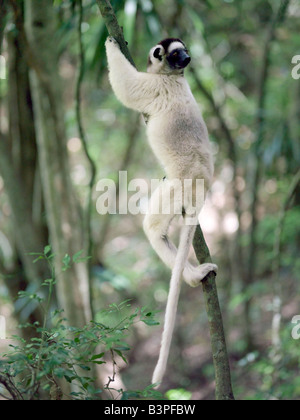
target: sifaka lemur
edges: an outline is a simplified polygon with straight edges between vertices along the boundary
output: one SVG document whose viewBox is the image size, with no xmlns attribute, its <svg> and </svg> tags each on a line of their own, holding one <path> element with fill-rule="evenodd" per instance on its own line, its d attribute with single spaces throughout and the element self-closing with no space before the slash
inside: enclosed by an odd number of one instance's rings
<svg viewBox="0 0 300 420">
<path fill-rule="evenodd" d="M 196 195 L 195 181 L 204 180 L 204 197 L 211 185 L 214 170 L 213 159 L 207 129 L 196 101 L 184 76 L 184 70 L 192 60 L 185 45 L 180 39 L 170 38 L 163 40 L 150 50 L 147 73 L 138 71 L 123 55 L 115 38 L 109 37 L 106 42 L 106 48 L 109 71 L 109 79 L 116 96 L 126 107 L 140 112 L 147 117 L 147 134 L 150 146 L 166 173 L 166 177 L 152 195 L 148 212 L 144 221 L 144 230 L 153 248 L 164 263 L 172 270 L 172 274 L 165 318 L 164 328 L 159 359 L 153 375 L 152 382 L 157 385 L 161 382 L 166 368 L 174 328 L 182 276 L 189 286 L 197 287 L 210 271 L 218 272 L 216 264 L 207 263 L 195 266 L 188 261 L 189 251 L 191 247 L 203 201 L 199 205 Z M 181 229 L 178 250 L 168 237 L 168 231 L 171 223 L 177 214 L 183 214 L 184 222 Z M 185 180 L 192 180 L 187 186 Z M 168 203 L 164 202 L 165 197 L 169 198 Z M 160 211 L 156 211 L 160 202 Z"/>
</svg>

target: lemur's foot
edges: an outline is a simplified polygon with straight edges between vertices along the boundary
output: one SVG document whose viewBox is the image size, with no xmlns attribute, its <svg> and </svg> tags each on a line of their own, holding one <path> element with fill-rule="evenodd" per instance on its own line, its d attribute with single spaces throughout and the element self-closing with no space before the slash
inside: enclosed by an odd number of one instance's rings
<svg viewBox="0 0 300 420">
<path fill-rule="evenodd" d="M 218 270 L 218 266 L 214 264 L 210 263 L 206 263 L 196 267 L 191 267 L 193 266 L 184 269 L 183 274 L 184 279 L 186 283 L 190 285 L 191 287 L 195 287 L 199 286 L 201 282 L 210 272 L 214 272 L 217 274 Z"/>
</svg>

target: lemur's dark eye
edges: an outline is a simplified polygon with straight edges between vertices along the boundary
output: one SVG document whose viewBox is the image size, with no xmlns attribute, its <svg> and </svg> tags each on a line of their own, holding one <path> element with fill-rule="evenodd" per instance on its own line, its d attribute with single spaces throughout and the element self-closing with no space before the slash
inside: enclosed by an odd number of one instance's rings
<svg viewBox="0 0 300 420">
<path fill-rule="evenodd" d="M 160 48 L 156 48 L 153 54 L 153 56 L 161 61 L 162 61 L 162 58 L 160 54 L 161 53 L 161 49 Z"/>
</svg>

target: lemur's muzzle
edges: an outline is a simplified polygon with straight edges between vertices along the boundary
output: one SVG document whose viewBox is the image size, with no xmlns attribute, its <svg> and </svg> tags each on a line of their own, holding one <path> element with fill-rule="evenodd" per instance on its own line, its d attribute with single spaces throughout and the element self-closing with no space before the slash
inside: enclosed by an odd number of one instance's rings
<svg viewBox="0 0 300 420">
<path fill-rule="evenodd" d="M 191 58 L 184 49 L 176 49 L 171 53 L 167 59 L 171 67 L 175 69 L 182 69 L 186 68 L 191 61 Z"/>
<path fill-rule="evenodd" d="M 185 68 L 188 66 L 191 61 L 191 57 L 184 51 L 182 49 L 179 55 L 179 60 L 180 68 L 184 69 Z"/>
</svg>

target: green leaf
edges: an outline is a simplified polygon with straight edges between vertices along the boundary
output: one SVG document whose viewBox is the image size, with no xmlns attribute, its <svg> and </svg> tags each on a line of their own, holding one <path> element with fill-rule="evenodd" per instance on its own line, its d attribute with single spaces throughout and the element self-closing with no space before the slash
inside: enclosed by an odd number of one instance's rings
<svg viewBox="0 0 300 420">
<path fill-rule="evenodd" d="M 92 361 L 103 358 L 103 357 L 105 353 L 104 352 L 97 355 L 95 355 L 91 358 L 91 362 Z"/>
<path fill-rule="evenodd" d="M 49 254 L 51 251 L 51 247 L 52 246 L 49 245 L 45 246 L 44 250 L 44 254 L 46 257 L 48 253 Z"/>
<path fill-rule="evenodd" d="M 153 319 L 142 319 L 141 321 L 147 325 L 150 326 L 157 326 L 161 324 L 157 321 Z"/>
<path fill-rule="evenodd" d="M 122 358 L 122 359 L 127 365 L 128 363 L 128 361 L 127 360 L 120 350 L 116 349 L 113 350 Z"/>
<path fill-rule="evenodd" d="M 124 391 L 122 396 L 121 400 L 126 401 L 130 399 L 131 398 L 138 398 L 140 397 L 140 393 L 135 391 Z"/>
<path fill-rule="evenodd" d="M 62 261 L 63 265 L 62 270 L 65 271 L 69 269 L 70 267 L 71 269 L 71 264 L 70 266 L 71 261 L 71 257 L 67 254 L 66 254 L 63 259 Z"/>
<path fill-rule="evenodd" d="M 76 376 L 69 376 L 65 375 L 64 377 L 67 381 L 68 383 L 72 383 L 72 381 L 76 379 Z"/>
<path fill-rule="evenodd" d="M 80 251 L 73 256 L 72 259 L 74 263 L 86 262 L 88 260 L 92 258 L 90 257 L 81 257 L 81 255 L 82 255 L 84 251 L 82 250 Z"/>
<path fill-rule="evenodd" d="M 79 367 L 84 370 L 86 371 L 90 371 L 91 369 L 91 368 L 85 365 L 81 364 L 80 363 Z"/>
<path fill-rule="evenodd" d="M 39 260 L 44 260 L 44 256 L 40 255 L 42 256 L 40 256 L 33 261 L 33 264 L 37 263 Z"/>
</svg>

